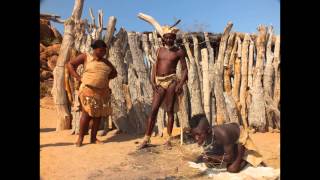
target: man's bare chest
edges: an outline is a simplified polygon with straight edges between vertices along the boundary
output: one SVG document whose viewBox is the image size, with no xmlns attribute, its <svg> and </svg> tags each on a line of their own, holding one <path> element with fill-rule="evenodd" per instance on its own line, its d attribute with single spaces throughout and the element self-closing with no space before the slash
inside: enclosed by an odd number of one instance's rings
<svg viewBox="0 0 320 180">
<path fill-rule="evenodd" d="M 163 50 L 165 51 L 159 53 L 158 58 L 158 62 L 161 63 L 176 63 L 179 59 L 179 54 L 176 52 L 167 51 Z"/>
</svg>

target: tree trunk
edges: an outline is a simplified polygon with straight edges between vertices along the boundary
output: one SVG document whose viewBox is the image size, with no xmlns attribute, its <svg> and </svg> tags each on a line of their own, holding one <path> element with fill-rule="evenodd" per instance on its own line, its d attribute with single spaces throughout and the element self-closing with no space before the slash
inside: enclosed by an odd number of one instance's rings
<svg viewBox="0 0 320 180">
<path fill-rule="evenodd" d="M 199 43 L 197 38 L 196 35 L 192 34 L 191 36 L 193 40 L 193 49 L 194 59 L 196 64 L 198 76 L 200 84 L 201 86 L 203 83 L 202 72 L 202 68 L 200 62 L 201 55 L 200 52 L 198 44 Z M 201 99 L 203 99 L 204 95 L 203 97 L 203 90 L 204 89 L 200 88 L 201 95 Z M 203 103 L 203 101 L 201 102 Z M 203 106 L 203 104 L 201 105 Z"/>
<path fill-rule="evenodd" d="M 258 31 L 259 29 L 259 36 L 258 36 L 256 41 L 257 53 L 257 57 L 256 64 L 254 72 L 253 80 L 252 101 L 249 113 L 249 125 L 254 128 L 261 132 L 265 132 L 266 122 L 265 105 L 264 94 L 262 85 L 263 65 L 265 57 L 265 50 L 266 32 L 266 28 L 263 26 L 259 26 Z"/>
<path fill-rule="evenodd" d="M 148 75 L 151 80 L 151 75 L 152 67 L 155 62 L 151 55 L 151 51 L 148 39 L 148 35 L 146 34 L 142 34 L 142 48 L 144 52 L 145 57 L 147 61 L 146 60 L 147 65 Z"/>
<path fill-rule="evenodd" d="M 267 44 L 266 53 L 266 65 L 264 70 L 263 79 L 264 95 L 266 100 L 269 99 L 270 101 L 274 101 L 272 99 L 273 90 L 272 88 L 274 76 L 274 70 L 272 64 L 273 60 L 273 56 L 274 56 L 271 49 L 272 41 L 273 30 L 272 26 L 267 30 L 269 31 L 269 35 Z M 271 130 L 274 128 L 273 117 L 273 112 L 266 108 L 266 116 L 269 129 Z"/>
<path fill-rule="evenodd" d="M 188 104 L 188 102 L 190 98 L 188 96 L 188 87 L 186 83 L 183 86 L 183 95 L 180 100 L 181 101 L 179 105 L 180 105 L 179 110 L 177 113 L 177 116 L 179 120 L 179 122 L 181 129 L 185 128 L 189 128 L 190 127 L 189 120 L 190 122 L 190 117 L 188 112 L 190 112 L 189 102 Z M 178 63 L 177 68 L 177 75 L 180 80 L 181 78 L 181 63 Z"/>
<path fill-rule="evenodd" d="M 188 74 L 188 87 L 190 92 L 191 98 L 191 117 L 198 114 L 203 114 L 204 112 L 202 104 L 201 93 L 200 91 L 201 87 L 199 80 L 196 63 L 195 62 L 194 57 L 193 57 L 190 49 L 188 40 L 187 39 L 186 34 L 183 34 L 183 41 L 188 57 L 189 61 L 190 61 L 189 65 Z"/>
<path fill-rule="evenodd" d="M 230 76 L 231 72 L 229 64 L 229 60 L 231 56 L 232 48 L 233 50 L 234 38 L 235 33 L 230 33 L 230 36 L 227 43 L 227 46 L 224 58 L 224 91 L 228 93 L 231 93 L 231 81 Z"/>
<path fill-rule="evenodd" d="M 208 56 L 208 52 L 207 48 L 202 48 L 204 49 L 201 49 L 202 62 L 203 82 L 203 97 L 204 109 L 207 119 L 209 120 L 211 119 L 210 114 L 210 92 L 209 75 L 209 67 Z"/>
<path fill-rule="evenodd" d="M 280 109 L 280 65 L 280 36 L 277 36 L 274 50 L 274 61 L 273 63 L 275 72 L 274 89 L 273 100 L 277 109 Z M 280 129 L 280 112 L 279 114 L 279 118 L 275 117 L 275 123 L 278 129 Z"/>
<path fill-rule="evenodd" d="M 115 29 L 116 21 L 117 21 L 116 17 L 112 16 L 110 16 L 108 20 L 107 29 L 104 40 L 107 45 L 110 45 L 111 41 L 112 43 L 113 36 Z"/>
<path fill-rule="evenodd" d="M 111 103 L 113 111 L 112 116 L 112 120 L 117 128 L 118 129 L 124 132 L 132 133 L 134 125 L 127 116 L 127 110 L 124 86 L 125 84 L 125 77 L 128 76 L 126 66 L 125 68 L 124 60 L 127 44 L 127 33 L 122 27 L 117 34 L 109 50 L 109 55 L 110 53 L 109 59 L 116 69 L 118 73 L 117 77 L 110 81 L 110 86 L 114 99 L 115 100 Z"/>
<path fill-rule="evenodd" d="M 247 108 L 246 104 L 247 94 L 248 74 L 248 51 L 250 38 L 249 34 L 246 34 L 243 41 L 242 46 L 242 50 L 241 61 L 242 59 L 241 66 L 241 78 L 240 97 L 240 109 L 242 122 L 244 126 L 245 130 L 246 129 L 248 128 L 247 117 Z"/>
<path fill-rule="evenodd" d="M 214 78 L 214 51 L 212 47 L 211 46 L 209 37 L 207 32 L 204 32 L 204 35 L 207 48 L 208 52 L 208 67 L 209 72 L 208 74 L 210 90 L 210 115 L 209 117 L 211 118 L 209 120 L 211 127 L 215 121 L 216 123 L 216 104 L 214 92 L 214 86 L 213 82 Z"/>
<path fill-rule="evenodd" d="M 214 76 L 215 74 L 214 81 L 214 91 L 216 99 L 217 109 L 217 124 L 222 124 L 226 122 L 229 122 L 229 119 L 226 107 L 225 99 L 223 93 L 223 65 L 224 55 L 227 43 L 227 40 L 229 36 L 229 34 L 233 25 L 231 22 L 229 22 L 224 30 L 223 35 L 220 42 L 219 48 L 219 52 L 217 62 L 215 63 L 214 70 Z"/>
<path fill-rule="evenodd" d="M 252 89 L 253 75 L 253 67 L 254 51 L 254 43 L 251 39 L 250 41 L 249 50 L 249 60 L 248 64 L 249 62 L 248 67 L 248 85 L 249 89 Z"/>
<path fill-rule="evenodd" d="M 152 89 L 150 81 L 147 73 L 147 69 L 143 61 L 143 55 L 139 45 L 138 36 L 135 32 L 128 32 L 128 40 L 131 53 L 132 57 L 132 64 L 129 65 L 129 87 L 131 98 L 133 104 L 132 111 L 135 114 L 129 117 L 131 118 L 136 117 L 136 132 L 139 134 L 145 132 L 147 116 L 150 112 L 151 108 L 152 94 Z"/>
<path fill-rule="evenodd" d="M 239 124 L 239 112 L 235 102 L 232 96 L 231 81 L 231 76 L 230 78 L 231 73 L 230 62 L 235 60 L 236 54 L 237 42 L 234 41 L 235 38 L 234 33 L 231 33 L 227 43 L 227 49 L 225 53 L 224 62 L 224 87 L 225 91 L 224 96 L 225 98 L 228 115 L 230 119 L 230 122 L 235 122 Z"/>
<path fill-rule="evenodd" d="M 58 57 L 56 66 L 53 73 L 54 75 L 54 82 L 52 92 L 57 111 L 58 118 L 57 122 L 56 131 L 64 130 L 66 129 L 70 129 L 71 122 L 71 118 L 70 113 L 67 106 L 66 92 L 64 86 L 64 69 L 66 61 L 69 59 L 70 54 L 70 50 L 74 42 L 73 31 L 75 23 L 79 21 L 81 16 L 83 5 L 84 0 L 75 0 L 75 3 L 72 15 L 65 23 L 64 35 Z"/>
<path fill-rule="evenodd" d="M 240 62 L 241 56 L 241 51 L 242 47 L 240 38 L 238 37 L 236 37 L 237 47 L 237 55 L 236 59 L 234 63 L 234 77 L 232 91 L 232 95 L 235 101 L 239 112 L 240 112 L 240 104 L 239 93 L 240 89 L 241 73 L 241 60 Z"/>
<path fill-rule="evenodd" d="M 231 94 L 232 93 L 228 93 L 224 92 L 223 94 L 225 99 L 226 105 L 227 110 L 230 121 L 230 122 L 234 122 L 235 123 L 240 124 L 239 122 L 240 116 L 236 106 L 236 104 Z"/>
</svg>

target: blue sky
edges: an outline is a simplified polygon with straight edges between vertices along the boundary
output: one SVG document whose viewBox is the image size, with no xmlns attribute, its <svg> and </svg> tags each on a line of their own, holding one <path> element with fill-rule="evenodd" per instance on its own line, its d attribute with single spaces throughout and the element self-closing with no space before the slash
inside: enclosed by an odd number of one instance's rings
<svg viewBox="0 0 320 180">
<path fill-rule="evenodd" d="M 137 18 L 137 13 L 142 12 L 151 15 L 162 24 L 173 24 L 177 18 L 182 20 L 178 26 L 181 29 L 185 31 L 196 31 L 201 28 L 206 31 L 218 33 L 222 32 L 228 21 L 233 21 L 233 31 L 241 32 L 256 33 L 256 29 L 259 24 L 272 25 L 276 34 L 280 34 L 280 0 L 85 0 L 82 18 L 87 18 L 91 21 L 89 14 L 89 7 L 92 8 L 97 20 L 98 9 L 102 9 L 104 13 L 104 25 L 106 25 L 109 16 L 115 16 L 117 20 L 116 28 L 124 27 L 127 31 L 152 31 L 153 29 L 149 24 Z M 40 7 L 40 13 L 52 13 L 61 16 L 62 20 L 68 18 L 71 14 L 75 0 L 42 0 Z M 63 25 L 55 23 L 52 24 L 63 34 Z"/>
</svg>

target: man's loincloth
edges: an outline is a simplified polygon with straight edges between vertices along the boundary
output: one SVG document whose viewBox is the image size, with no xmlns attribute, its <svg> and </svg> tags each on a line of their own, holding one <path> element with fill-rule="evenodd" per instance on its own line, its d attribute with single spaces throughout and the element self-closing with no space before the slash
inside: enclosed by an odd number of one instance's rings
<svg viewBox="0 0 320 180">
<path fill-rule="evenodd" d="M 90 115 L 88 116 L 95 117 L 106 117 L 112 113 L 112 109 L 110 103 L 110 96 L 111 94 L 109 89 L 108 88 L 104 89 L 100 89 L 92 87 L 86 86 L 88 85 L 81 84 L 81 85 L 79 89 L 79 97 L 82 109 Z"/>
<path fill-rule="evenodd" d="M 171 75 L 163 76 L 156 76 L 155 79 L 156 85 L 158 85 L 165 89 L 167 89 L 170 85 L 172 83 L 176 81 L 177 82 L 179 81 L 176 75 L 177 74 L 169 74 Z M 180 100 L 183 95 L 183 92 L 177 96 L 176 97 L 174 104 L 174 113 L 178 112 L 179 111 L 179 107 L 181 102 L 181 100 Z M 170 110 L 166 107 L 169 107 L 169 105 L 165 103 L 165 99 L 164 99 L 161 105 L 161 108 L 166 112 L 167 112 Z"/>
<path fill-rule="evenodd" d="M 253 166 L 256 167 L 263 161 L 263 157 L 262 156 L 258 151 L 258 150 L 254 143 L 250 137 L 248 132 L 242 127 L 240 127 L 240 136 L 238 142 L 243 145 L 246 149 L 243 159 L 249 163 Z"/>
</svg>

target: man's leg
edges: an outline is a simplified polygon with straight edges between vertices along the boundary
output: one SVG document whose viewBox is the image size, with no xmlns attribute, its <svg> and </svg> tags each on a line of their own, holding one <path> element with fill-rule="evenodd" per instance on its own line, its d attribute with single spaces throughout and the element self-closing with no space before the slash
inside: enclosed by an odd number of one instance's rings
<svg viewBox="0 0 320 180">
<path fill-rule="evenodd" d="M 99 118 L 93 118 L 93 122 L 92 126 L 91 133 L 90 143 L 102 144 L 103 142 L 98 140 L 96 137 L 98 130 L 100 125 L 101 117 L 97 117 Z"/>
<path fill-rule="evenodd" d="M 79 147 L 82 145 L 83 140 L 84 136 L 88 131 L 89 122 L 91 118 L 87 112 L 83 111 L 82 110 L 80 121 L 80 126 L 78 139 L 76 143 L 76 146 Z"/>
<path fill-rule="evenodd" d="M 158 111 L 161 104 L 163 100 L 165 93 L 165 89 L 159 86 L 158 88 L 158 92 L 154 91 L 152 104 L 151 111 L 150 115 L 149 116 L 147 121 L 148 121 L 147 129 L 145 135 L 145 137 L 142 143 L 138 148 L 139 149 L 145 148 L 149 142 L 156 120 Z"/>
<path fill-rule="evenodd" d="M 165 144 L 166 145 L 171 146 L 172 132 L 173 127 L 174 123 L 174 106 L 176 98 L 175 92 L 176 82 L 172 82 L 166 91 L 165 100 L 165 104 L 167 107 L 168 122 L 167 131 L 169 137 L 168 138 Z"/>
</svg>

